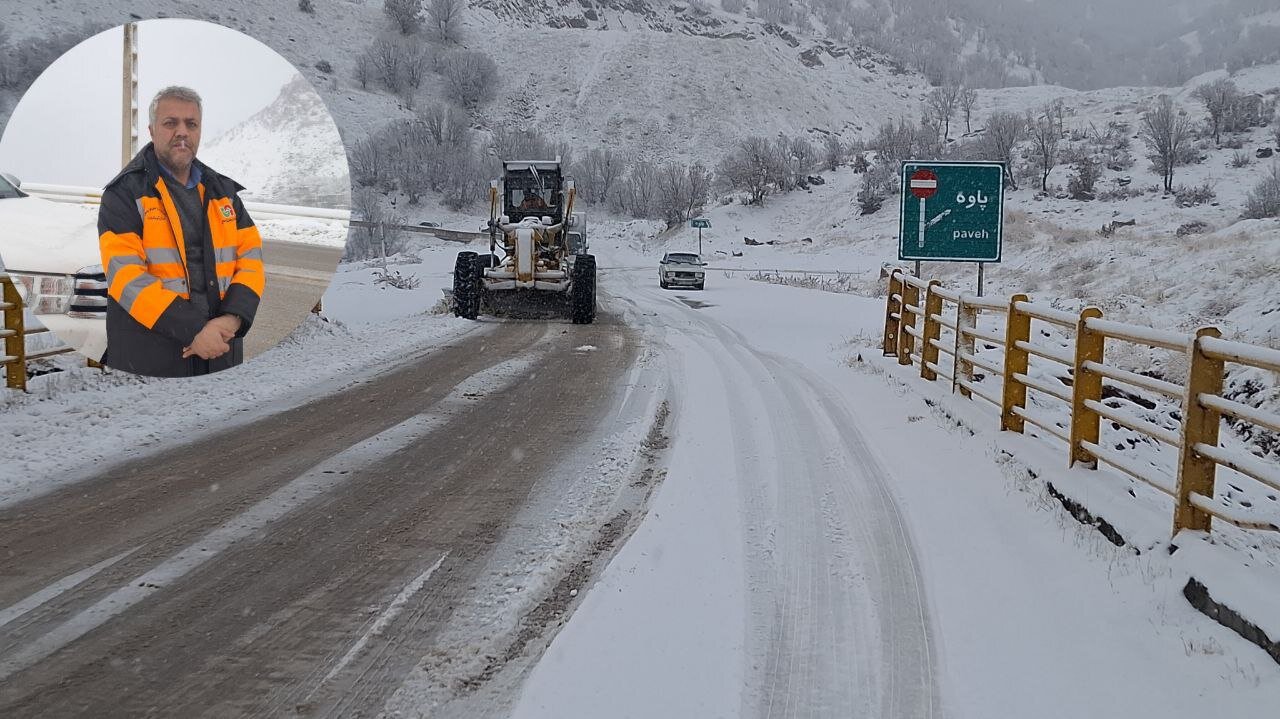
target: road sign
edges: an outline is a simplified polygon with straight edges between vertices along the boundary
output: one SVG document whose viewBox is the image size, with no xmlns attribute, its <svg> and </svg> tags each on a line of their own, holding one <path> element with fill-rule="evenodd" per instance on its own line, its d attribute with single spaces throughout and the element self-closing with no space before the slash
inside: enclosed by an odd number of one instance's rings
<svg viewBox="0 0 1280 719">
<path fill-rule="evenodd" d="M 704 229 L 711 229 L 711 223 L 709 219 L 703 218 L 694 218 L 690 220 L 692 228 Z"/>
<path fill-rule="evenodd" d="M 1000 262 L 1002 248 L 1003 190 L 1004 165 L 997 162 L 942 162 L 908 161 L 903 163 L 898 260 L 917 260 Z"/>
<path fill-rule="evenodd" d="M 938 178 L 936 174 L 931 170 L 922 168 L 917 170 L 911 175 L 909 183 L 911 193 L 917 198 L 923 200 L 927 199 L 936 194 Z"/>
</svg>

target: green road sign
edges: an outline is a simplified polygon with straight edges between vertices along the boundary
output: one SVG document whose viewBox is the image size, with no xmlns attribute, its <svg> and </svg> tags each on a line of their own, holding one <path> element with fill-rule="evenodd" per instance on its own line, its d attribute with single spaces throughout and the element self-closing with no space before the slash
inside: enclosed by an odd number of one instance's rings
<svg viewBox="0 0 1280 719">
<path fill-rule="evenodd" d="M 705 229 L 711 228 L 711 223 L 709 219 L 703 218 L 694 218 L 690 220 L 692 228 Z"/>
<path fill-rule="evenodd" d="M 943 162 L 907 161 L 903 163 L 898 260 L 915 260 L 1000 262 L 1002 247 L 1002 206 L 1004 166 L 996 162 Z"/>
</svg>

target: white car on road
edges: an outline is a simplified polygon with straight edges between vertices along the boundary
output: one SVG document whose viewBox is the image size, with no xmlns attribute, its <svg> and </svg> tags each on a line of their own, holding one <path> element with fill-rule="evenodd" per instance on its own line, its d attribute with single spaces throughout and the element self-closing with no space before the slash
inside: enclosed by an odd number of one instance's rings
<svg viewBox="0 0 1280 719">
<path fill-rule="evenodd" d="M 660 286 L 664 289 L 672 287 L 690 287 L 701 290 L 705 287 L 705 264 L 697 253 L 669 252 L 663 256 L 659 269 L 659 278 Z"/>
</svg>

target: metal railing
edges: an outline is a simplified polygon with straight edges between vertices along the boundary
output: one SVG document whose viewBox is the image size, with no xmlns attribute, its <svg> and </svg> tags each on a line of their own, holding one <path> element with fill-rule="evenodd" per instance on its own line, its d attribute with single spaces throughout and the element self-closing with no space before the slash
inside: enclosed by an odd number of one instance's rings
<svg viewBox="0 0 1280 719">
<path fill-rule="evenodd" d="M 952 391 L 969 398 L 976 396 L 999 408 L 1001 430 L 1022 433 L 1028 423 L 1069 445 L 1069 465 L 1080 464 L 1094 470 L 1100 460 L 1170 497 L 1174 503 L 1173 530 L 1209 531 L 1215 518 L 1245 529 L 1280 531 L 1280 520 L 1229 507 L 1215 499 L 1220 465 L 1247 477 L 1275 492 L 1280 492 L 1280 466 L 1265 457 L 1219 446 L 1220 424 L 1227 418 L 1260 430 L 1280 432 L 1280 415 L 1223 397 L 1227 362 L 1280 373 L 1280 350 L 1221 339 L 1219 330 L 1207 326 L 1190 335 L 1106 320 L 1101 310 L 1090 306 L 1075 314 L 1031 302 L 1025 293 L 1004 300 L 982 298 L 948 289 L 937 280 L 925 280 L 896 269 L 890 274 L 885 313 L 884 354 L 897 357 L 900 364 L 918 366 L 922 379 L 933 381 L 941 377 L 952 382 Z M 1172 351 L 1187 363 L 1186 381 L 1179 384 L 1105 363 L 1107 341 Z M 1171 447 L 1178 453 L 1176 476 L 1168 477 L 1101 442 L 1102 420 Z M 1124 413 L 1104 402 L 1105 391 L 1117 392 L 1148 392 L 1180 403 L 1178 431 Z M 1064 404 L 1070 419 L 1066 424 L 1028 406 L 1028 391 L 1036 392 L 1043 404 Z M 977 326 L 981 314 L 1002 316 L 1003 334 Z M 998 393 L 975 381 L 975 367 L 1002 382 Z M 1004 353 L 999 362 L 978 352 L 978 340 Z M 1050 346 L 1042 338 L 1058 336 L 1070 339 Z M 1033 358 L 1043 371 L 1030 372 Z M 1042 329 L 1033 335 L 1033 323 Z"/>
<path fill-rule="evenodd" d="M 26 383 L 24 322 L 23 317 L 22 301 L 12 280 L 7 274 L 0 274 L 0 317 L 3 321 L 0 325 L 0 336 L 4 341 L 4 349 L 0 359 L 0 365 L 5 366 L 6 386 L 12 389 L 26 390 Z"/>
<path fill-rule="evenodd" d="M 5 367 L 6 387 L 26 391 L 27 362 L 60 354 L 74 352 L 75 348 L 65 343 L 34 351 L 28 351 L 25 340 L 29 336 L 51 332 L 46 327 L 26 327 L 23 313 L 24 309 L 21 297 L 12 278 L 5 274 L 0 274 L 0 308 L 4 320 L 0 325 L 0 336 L 4 341 L 4 350 L 0 357 L 0 365 Z"/>
</svg>

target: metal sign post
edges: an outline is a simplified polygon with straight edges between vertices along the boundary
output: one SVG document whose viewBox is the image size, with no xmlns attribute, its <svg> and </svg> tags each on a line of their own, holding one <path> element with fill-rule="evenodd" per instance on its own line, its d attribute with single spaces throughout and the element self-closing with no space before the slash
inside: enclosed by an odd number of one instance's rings
<svg viewBox="0 0 1280 719">
<path fill-rule="evenodd" d="M 692 218 L 690 221 L 692 227 L 698 229 L 698 251 L 699 257 L 702 253 L 702 229 L 711 227 L 710 219 L 705 218 Z"/>
</svg>

